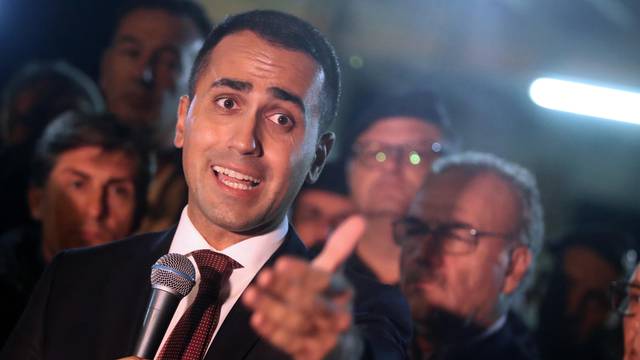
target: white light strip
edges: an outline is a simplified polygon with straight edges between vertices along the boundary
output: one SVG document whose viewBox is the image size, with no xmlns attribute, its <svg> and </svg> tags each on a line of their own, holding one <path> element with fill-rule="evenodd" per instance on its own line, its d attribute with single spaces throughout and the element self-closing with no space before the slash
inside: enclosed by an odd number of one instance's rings
<svg viewBox="0 0 640 360">
<path fill-rule="evenodd" d="M 619 90 L 582 83 L 551 78 L 538 78 L 530 85 L 529 94 L 534 103 L 545 108 L 600 118 L 636 124 L 640 124 L 640 93 Z"/>
</svg>

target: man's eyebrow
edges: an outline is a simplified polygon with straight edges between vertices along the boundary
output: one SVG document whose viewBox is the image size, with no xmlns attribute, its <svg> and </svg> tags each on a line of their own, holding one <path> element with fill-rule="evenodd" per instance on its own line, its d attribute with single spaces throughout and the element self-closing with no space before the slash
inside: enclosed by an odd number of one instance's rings
<svg viewBox="0 0 640 360">
<path fill-rule="evenodd" d="M 66 173 L 86 179 L 90 178 L 90 175 L 80 170 L 79 170 L 72 168 L 67 168 L 63 169 L 63 172 Z"/>
<path fill-rule="evenodd" d="M 232 89 L 237 91 L 246 92 L 250 91 L 254 87 L 251 83 L 244 81 L 234 79 L 226 78 L 222 78 L 217 80 L 212 83 L 211 87 L 228 87 Z"/>
<path fill-rule="evenodd" d="M 65 173 L 69 174 L 85 179 L 90 179 L 92 176 L 88 173 L 84 172 L 84 171 L 69 167 L 62 170 Z M 113 177 L 109 178 L 108 182 L 109 184 L 116 183 L 132 182 L 135 180 L 131 177 L 121 177 L 117 176 L 119 177 Z"/>
<path fill-rule="evenodd" d="M 301 109 L 302 113 L 305 113 L 305 108 L 304 104 L 302 100 L 299 96 L 293 94 L 283 89 L 276 87 L 269 88 L 269 92 L 271 92 L 273 96 L 281 100 L 291 102 L 298 106 Z"/>
<path fill-rule="evenodd" d="M 125 34 L 121 35 L 116 38 L 114 43 L 117 45 L 120 44 L 127 45 L 125 44 L 140 45 L 141 41 L 133 36 Z"/>
</svg>

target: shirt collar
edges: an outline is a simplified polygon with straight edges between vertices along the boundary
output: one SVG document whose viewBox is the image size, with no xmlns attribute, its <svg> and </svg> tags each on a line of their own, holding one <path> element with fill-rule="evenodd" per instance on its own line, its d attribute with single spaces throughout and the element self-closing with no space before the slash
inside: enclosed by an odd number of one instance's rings
<svg viewBox="0 0 640 360">
<path fill-rule="evenodd" d="M 257 270 L 261 268 L 282 243 L 289 227 L 287 217 L 284 217 L 283 221 L 275 229 L 268 233 L 252 237 L 239 242 L 220 251 L 213 248 L 196 229 L 189 217 L 186 205 L 182 212 L 169 252 L 187 255 L 196 250 L 206 249 L 227 255 L 248 270 Z"/>
<path fill-rule="evenodd" d="M 472 340 L 475 341 L 480 341 L 487 338 L 491 336 L 502 329 L 505 325 L 506 324 L 507 316 L 508 315 L 504 314 L 498 319 L 481 334 Z"/>
</svg>

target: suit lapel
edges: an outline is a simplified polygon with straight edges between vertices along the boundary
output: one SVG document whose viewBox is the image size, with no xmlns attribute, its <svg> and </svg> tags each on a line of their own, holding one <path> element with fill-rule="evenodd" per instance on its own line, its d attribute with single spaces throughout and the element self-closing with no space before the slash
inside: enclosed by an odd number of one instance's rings
<svg viewBox="0 0 640 360">
<path fill-rule="evenodd" d="M 239 298 L 224 321 L 211 346 L 205 357 L 205 360 L 222 359 L 243 359 L 247 358 L 252 350 L 260 340 L 258 336 L 249 325 L 249 321 L 251 314 L 250 310 L 246 308 Z M 308 258 L 307 250 L 293 229 L 290 227 L 283 243 L 269 259 L 266 263 L 265 267 L 272 266 L 279 257 L 286 255 Z M 251 283 L 255 282 L 255 276 Z"/>
</svg>

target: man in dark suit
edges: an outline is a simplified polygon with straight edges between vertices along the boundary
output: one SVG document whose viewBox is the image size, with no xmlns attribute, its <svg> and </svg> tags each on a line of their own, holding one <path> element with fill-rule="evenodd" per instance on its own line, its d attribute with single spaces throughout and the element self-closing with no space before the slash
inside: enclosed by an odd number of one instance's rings
<svg viewBox="0 0 640 360">
<path fill-rule="evenodd" d="M 165 335 L 156 359 L 181 358 L 186 352 L 198 359 L 273 359 L 293 357 L 319 359 L 329 354 L 360 353 L 373 357 L 402 358 L 404 344 L 383 314 L 355 314 L 356 329 L 351 325 L 351 293 L 330 272 L 338 263 L 332 257 L 342 245 L 353 245 L 364 225 L 356 219 L 334 235 L 342 239 L 315 260 L 313 265 L 290 256 L 305 256 L 306 250 L 288 224 L 285 214 L 305 179 L 316 180 L 335 139 L 327 129 L 336 112 L 340 86 L 339 72 L 333 48 L 314 27 L 292 16 L 272 11 L 255 11 L 230 17 L 208 36 L 192 69 L 189 94 L 180 99 L 174 144 L 183 150 L 183 163 L 189 191 L 189 201 L 176 228 L 164 233 L 143 235 L 102 247 L 64 252 L 54 259 L 38 286 L 28 308 L 4 351 L 7 358 L 111 359 L 131 354 L 149 296 L 148 270 L 158 257 L 168 252 L 185 254 L 197 266 L 196 288 L 181 301 Z M 227 278 L 227 296 L 198 297 L 217 285 L 207 284 L 206 274 L 219 265 Z M 203 325 L 202 318 L 189 316 L 203 307 L 211 311 L 213 321 Z"/>
<path fill-rule="evenodd" d="M 508 313 L 513 296 L 519 290 L 534 261 L 534 255 L 540 249 L 543 232 L 542 208 L 534 178 L 527 170 L 491 155 L 470 152 L 441 158 L 434 163 L 432 172 L 414 201 L 407 216 L 394 224 L 394 237 L 402 247 L 401 262 L 401 288 L 410 304 L 414 325 L 414 340 L 411 354 L 414 359 L 460 360 L 465 359 L 535 359 L 536 352 L 524 326 Z"/>
</svg>

